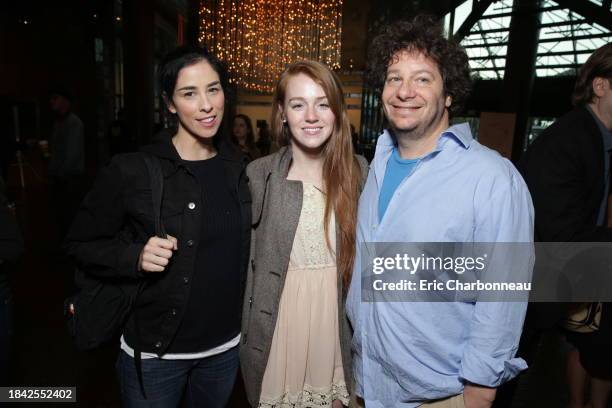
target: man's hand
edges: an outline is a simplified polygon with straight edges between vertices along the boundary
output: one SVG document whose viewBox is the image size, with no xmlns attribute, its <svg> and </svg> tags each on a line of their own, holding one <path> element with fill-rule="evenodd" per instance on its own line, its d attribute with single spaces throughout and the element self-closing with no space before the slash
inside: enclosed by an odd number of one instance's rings
<svg viewBox="0 0 612 408">
<path fill-rule="evenodd" d="M 177 239 L 167 234 L 167 239 L 160 238 L 155 236 L 150 238 L 144 247 L 139 257 L 138 270 L 145 272 L 163 272 L 173 254 L 172 250 L 177 250 Z"/>
<path fill-rule="evenodd" d="M 464 388 L 464 398 L 465 408 L 490 408 L 494 401 L 496 394 L 496 389 L 477 385 L 475 384 L 467 384 Z"/>
</svg>

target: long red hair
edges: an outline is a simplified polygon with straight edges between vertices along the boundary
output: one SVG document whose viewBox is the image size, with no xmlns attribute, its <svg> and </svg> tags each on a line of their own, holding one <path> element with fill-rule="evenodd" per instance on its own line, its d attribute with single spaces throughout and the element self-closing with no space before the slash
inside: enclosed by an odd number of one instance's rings
<svg viewBox="0 0 612 408">
<path fill-rule="evenodd" d="M 332 211 L 335 217 L 337 230 L 339 237 L 339 252 L 336 256 L 337 269 L 342 278 L 346 289 L 350 280 L 355 256 L 355 237 L 358 201 L 362 176 L 360 166 L 353 153 L 350 123 L 348 118 L 344 96 L 340 80 L 328 67 L 321 63 L 304 59 L 289 65 L 281 75 L 275 89 L 273 100 L 271 124 L 271 130 L 280 146 L 289 144 L 291 137 L 288 127 L 282 122 L 282 109 L 285 99 L 287 84 L 290 78 L 298 74 L 305 74 L 322 87 L 328 100 L 329 105 L 335 117 L 335 125 L 331 136 L 323 148 L 323 183 L 326 194 L 325 200 L 324 227 L 328 246 L 333 252 L 329 240 L 329 223 Z"/>
</svg>

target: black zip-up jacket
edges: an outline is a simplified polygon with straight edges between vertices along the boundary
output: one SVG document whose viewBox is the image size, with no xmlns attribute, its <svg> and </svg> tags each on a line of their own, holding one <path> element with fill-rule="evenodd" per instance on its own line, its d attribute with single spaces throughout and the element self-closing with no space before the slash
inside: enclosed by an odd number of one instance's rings
<svg viewBox="0 0 612 408">
<path fill-rule="evenodd" d="M 88 273 L 104 278 L 116 277 L 148 280 L 134 307 L 138 315 L 139 343 L 142 351 L 164 354 L 177 331 L 189 299 L 202 223 L 207 221 L 202 218 L 203 197 L 200 184 L 181 159 L 169 138 L 165 138 L 156 143 L 143 147 L 141 151 L 159 157 L 164 178 L 164 188 L 161 213 L 163 223 L 167 233 L 177 238 L 178 246 L 164 272 L 159 273 L 139 272 L 137 266 L 140 253 L 148 239 L 155 235 L 152 198 L 148 173 L 141 153 L 131 153 L 115 156 L 108 167 L 103 170 L 76 215 L 66 241 L 68 252 L 76 259 L 78 266 Z M 244 156 L 228 144 L 221 142 L 218 147 L 218 154 L 223 161 L 228 184 L 240 207 L 241 228 L 241 266 L 239 271 L 241 282 L 245 281 L 250 242 L 251 210 L 251 199 L 245 170 L 246 162 Z M 133 312 L 124 330 L 124 335 L 128 344 L 135 346 L 137 339 Z M 209 310 L 201 313 L 223 313 L 223 310 Z"/>
</svg>

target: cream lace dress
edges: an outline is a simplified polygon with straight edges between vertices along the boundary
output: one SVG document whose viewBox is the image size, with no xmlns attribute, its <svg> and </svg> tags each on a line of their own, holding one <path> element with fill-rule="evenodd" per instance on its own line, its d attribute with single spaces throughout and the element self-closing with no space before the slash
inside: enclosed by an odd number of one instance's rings
<svg viewBox="0 0 612 408">
<path fill-rule="evenodd" d="M 303 183 L 303 204 L 291 254 L 284 287 L 280 301 L 278 315 L 270 353 L 263 381 L 259 407 L 287 408 L 292 407 L 331 407 L 333 400 L 339 399 L 346 406 L 349 398 L 343 372 L 339 338 L 337 287 L 337 276 L 335 260 L 326 243 L 323 225 L 325 203 L 323 194 L 313 184 Z M 331 247 L 335 249 L 335 221 L 332 217 L 329 230 Z"/>
</svg>

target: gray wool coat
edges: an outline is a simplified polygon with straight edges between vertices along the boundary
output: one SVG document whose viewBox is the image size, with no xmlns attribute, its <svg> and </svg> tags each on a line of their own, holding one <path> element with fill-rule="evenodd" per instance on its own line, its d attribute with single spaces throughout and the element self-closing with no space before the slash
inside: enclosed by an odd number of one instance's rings
<svg viewBox="0 0 612 408">
<path fill-rule="evenodd" d="M 277 318 L 279 302 L 283 289 L 291 251 L 301 211 L 303 190 L 301 181 L 286 180 L 292 155 L 290 147 L 283 147 L 277 153 L 257 160 L 249 164 L 247 171 L 253 201 L 252 205 L 253 223 L 250 262 L 248 271 L 242 320 L 242 336 L 240 346 L 241 369 L 244 380 L 247 397 L 251 405 L 256 406 L 259 401 L 264 373 L 266 368 Z M 346 384 L 350 392 L 353 388 L 353 383 L 350 352 L 352 336 L 352 331 L 345 313 L 345 298 L 342 279 L 338 275 L 338 303 L 341 351 Z M 362 172 L 362 187 L 367 177 L 368 167 L 367 161 L 362 156 L 357 156 Z"/>
</svg>

